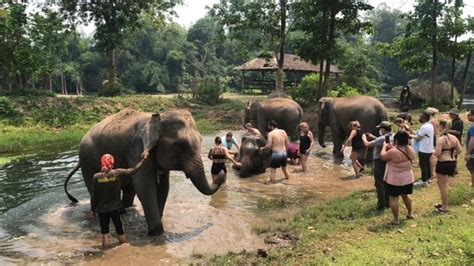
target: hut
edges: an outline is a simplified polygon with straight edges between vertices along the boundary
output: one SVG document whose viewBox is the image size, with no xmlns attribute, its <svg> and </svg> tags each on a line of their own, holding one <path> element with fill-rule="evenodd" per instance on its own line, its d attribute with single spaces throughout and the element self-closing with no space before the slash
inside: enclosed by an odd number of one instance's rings
<svg viewBox="0 0 474 266">
<path fill-rule="evenodd" d="M 234 68 L 234 70 L 238 70 L 242 72 L 241 79 L 241 87 L 242 91 L 246 90 L 259 89 L 264 93 L 268 93 L 270 91 L 275 89 L 275 79 L 265 79 L 265 73 L 270 72 L 276 72 L 278 68 L 277 59 L 273 53 L 269 54 L 262 54 L 255 58 L 241 65 Z M 319 66 L 314 65 L 292 54 L 285 54 L 283 69 L 287 78 L 284 82 L 285 87 L 297 86 L 298 83 L 304 75 L 311 73 L 319 73 Z M 340 70 L 334 65 L 330 65 L 330 74 L 334 74 L 337 80 L 339 79 L 339 75 L 344 72 Z M 245 78 L 245 72 L 260 72 L 261 74 L 260 78 L 255 78 L 255 77 L 248 79 Z M 323 62 L 323 69 L 325 69 L 325 62 Z M 291 72 L 291 76 L 287 74 Z"/>
</svg>

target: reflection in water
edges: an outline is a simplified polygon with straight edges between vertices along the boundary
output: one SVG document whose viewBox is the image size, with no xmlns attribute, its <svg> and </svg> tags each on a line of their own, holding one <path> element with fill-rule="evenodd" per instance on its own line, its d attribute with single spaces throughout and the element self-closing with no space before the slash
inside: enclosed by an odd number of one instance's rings
<svg viewBox="0 0 474 266">
<path fill-rule="evenodd" d="M 170 191 L 163 219 L 165 233 L 158 237 L 148 237 L 143 211 L 138 200 L 134 199 L 136 207 L 129 210 L 123 219 L 126 233 L 131 244 L 117 247 L 104 253 L 99 249 L 100 233 L 98 221 L 89 219 L 89 197 L 79 170 L 69 182 L 69 191 L 80 200 L 79 204 L 71 205 L 62 188 L 65 177 L 78 161 L 77 148 L 65 147 L 66 152 L 52 151 L 30 156 L 0 168 L 0 252 L 0 266 L 10 263 L 58 261 L 64 263 L 74 263 L 85 261 L 89 263 L 102 262 L 136 263 L 137 253 L 143 262 L 173 262 L 198 254 L 224 254 L 230 251 L 252 250 L 263 246 L 263 242 L 251 232 L 252 225 L 265 224 L 274 216 L 285 217 L 307 204 L 317 202 L 370 186 L 372 181 L 368 179 L 345 179 L 353 175 L 347 159 L 339 163 L 335 163 L 330 152 L 331 147 L 313 153 L 309 160 L 309 173 L 298 172 L 300 166 L 289 166 L 291 178 L 274 185 L 264 184 L 269 177 L 267 173 L 243 179 L 238 178 L 230 166 L 226 184 L 215 194 L 209 197 L 202 195 L 181 172 L 171 172 L 171 180 Z M 207 159 L 207 152 L 213 145 L 214 136 L 204 136 L 202 154 L 209 181 L 211 161 Z M 283 180 L 283 174 L 278 170 L 277 179 Z"/>
</svg>

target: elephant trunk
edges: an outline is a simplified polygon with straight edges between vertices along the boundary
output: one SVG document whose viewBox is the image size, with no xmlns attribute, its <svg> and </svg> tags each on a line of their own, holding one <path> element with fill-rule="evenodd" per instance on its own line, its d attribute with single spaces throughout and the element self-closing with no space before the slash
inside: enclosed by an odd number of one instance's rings
<svg viewBox="0 0 474 266">
<path fill-rule="evenodd" d="M 326 126 L 326 124 L 320 122 L 319 124 L 318 122 L 318 141 L 321 147 L 325 148 L 327 146 L 324 143 L 324 138 Z"/>
<path fill-rule="evenodd" d="M 206 195 L 211 195 L 215 193 L 219 188 L 224 181 L 225 183 L 225 177 L 222 173 L 218 175 L 216 179 L 210 184 L 207 179 L 205 174 L 203 164 L 201 159 L 199 158 L 196 163 L 192 164 L 192 163 L 185 167 L 185 171 L 186 177 L 190 179 L 196 188 L 202 193 Z"/>
</svg>

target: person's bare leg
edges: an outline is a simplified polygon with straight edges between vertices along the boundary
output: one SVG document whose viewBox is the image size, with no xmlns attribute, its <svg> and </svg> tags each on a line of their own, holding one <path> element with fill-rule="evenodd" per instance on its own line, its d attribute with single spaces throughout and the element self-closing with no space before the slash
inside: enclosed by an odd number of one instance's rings
<svg viewBox="0 0 474 266">
<path fill-rule="evenodd" d="M 102 234 L 102 245 L 103 249 L 105 249 L 109 248 L 110 244 L 109 243 L 109 239 L 108 234 Z"/>
<path fill-rule="evenodd" d="M 124 244 L 122 243 L 126 243 L 128 242 L 126 237 L 124 233 L 123 235 L 118 235 L 119 243 Z"/>
<path fill-rule="evenodd" d="M 282 170 L 285 176 L 285 179 L 289 179 L 290 177 L 286 167 L 282 167 Z"/>
<path fill-rule="evenodd" d="M 275 168 L 271 168 L 270 171 L 270 181 L 271 183 L 275 182 L 275 174 L 276 170 Z"/>
<path fill-rule="evenodd" d="M 437 182 L 441 197 L 441 202 L 442 210 L 448 210 L 448 179 L 447 175 L 442 175 L 436 174 Z"/>
<path fill-rule="evenodd" d="M 410 197 L 408 196 L 410 195 L 403 195 L 401 196 L 405 206 L 407 209 L 407 217 L 413 218 L 412 209 L 412 202 Z"/>
<path fill-rule="evenodd" d="M 301 159 L 301 163 L 303 172 L 306 172 L 307 170 L 307 162 L 308 156 L 304 155 L 302 155 Z"/>
<path fill-rule="evenodd" d="M 471 177 L 471 187 L 473 187 L 474 189 L 474 171 L 470 171 Z"/>
<path fill-rule="evenodd" d="M 360 165 L 360 164 L 357 159 L 357 154 L 356 154 L 352 152 L 351 151 L 351 155 L 350 158 L 352 162 L 353 170 L 354 168 L 355 177 L 358 178 L 360 177 L 360 172 L 359 174 L 360 168 L 359 169 Z"/>
<path fill-rule="evenodd" d="M 389 199 L 390 203 L 390 207 L 393 215 L 393 219 L 392 223 L 395 224 L 399 224 L 399 197 L 394 197 L 390 196 Z"/>
</svg>

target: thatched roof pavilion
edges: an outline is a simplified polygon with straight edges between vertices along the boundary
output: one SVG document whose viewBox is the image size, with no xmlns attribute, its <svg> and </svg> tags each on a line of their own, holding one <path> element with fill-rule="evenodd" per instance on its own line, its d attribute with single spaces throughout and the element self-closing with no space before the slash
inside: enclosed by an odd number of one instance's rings
<svg viewBox="0 0 474 266">
<path fill-rule="evenodd" d="M 264 79 L 264 72 L 276 72 L 278 68 L 277 59 L 274 54 L 261 54 L 260 56 L 234 68 L 234 70 L 238 70 L 242 71 L 242 89 L 249 88 L 259 88 L 264 92 L 269 90 L 273 90 L 275 87 L 274 81 Z M 319 73 L 319 65 L 314 65 L 292 54 L 285 54 L 283 71 L 293 73 L 293 77 L 294 81 L 290 82 L 285 82 L 285 85 L 295 86 L 297 85 L 297 81 L 295 73 L 307 74 L 310 73 Z M 262 80 L 250 80 L 244 81 L 244 72 L 248 72 L 246 71 L 262 72 Z M 344 72 L 340 70 L 334 65 L 330 65 L 330 73 L 336 75 L 337 78 Z M 325 69 L 325 62 L 323 62 L 323 69 Z"/>
</svg>

